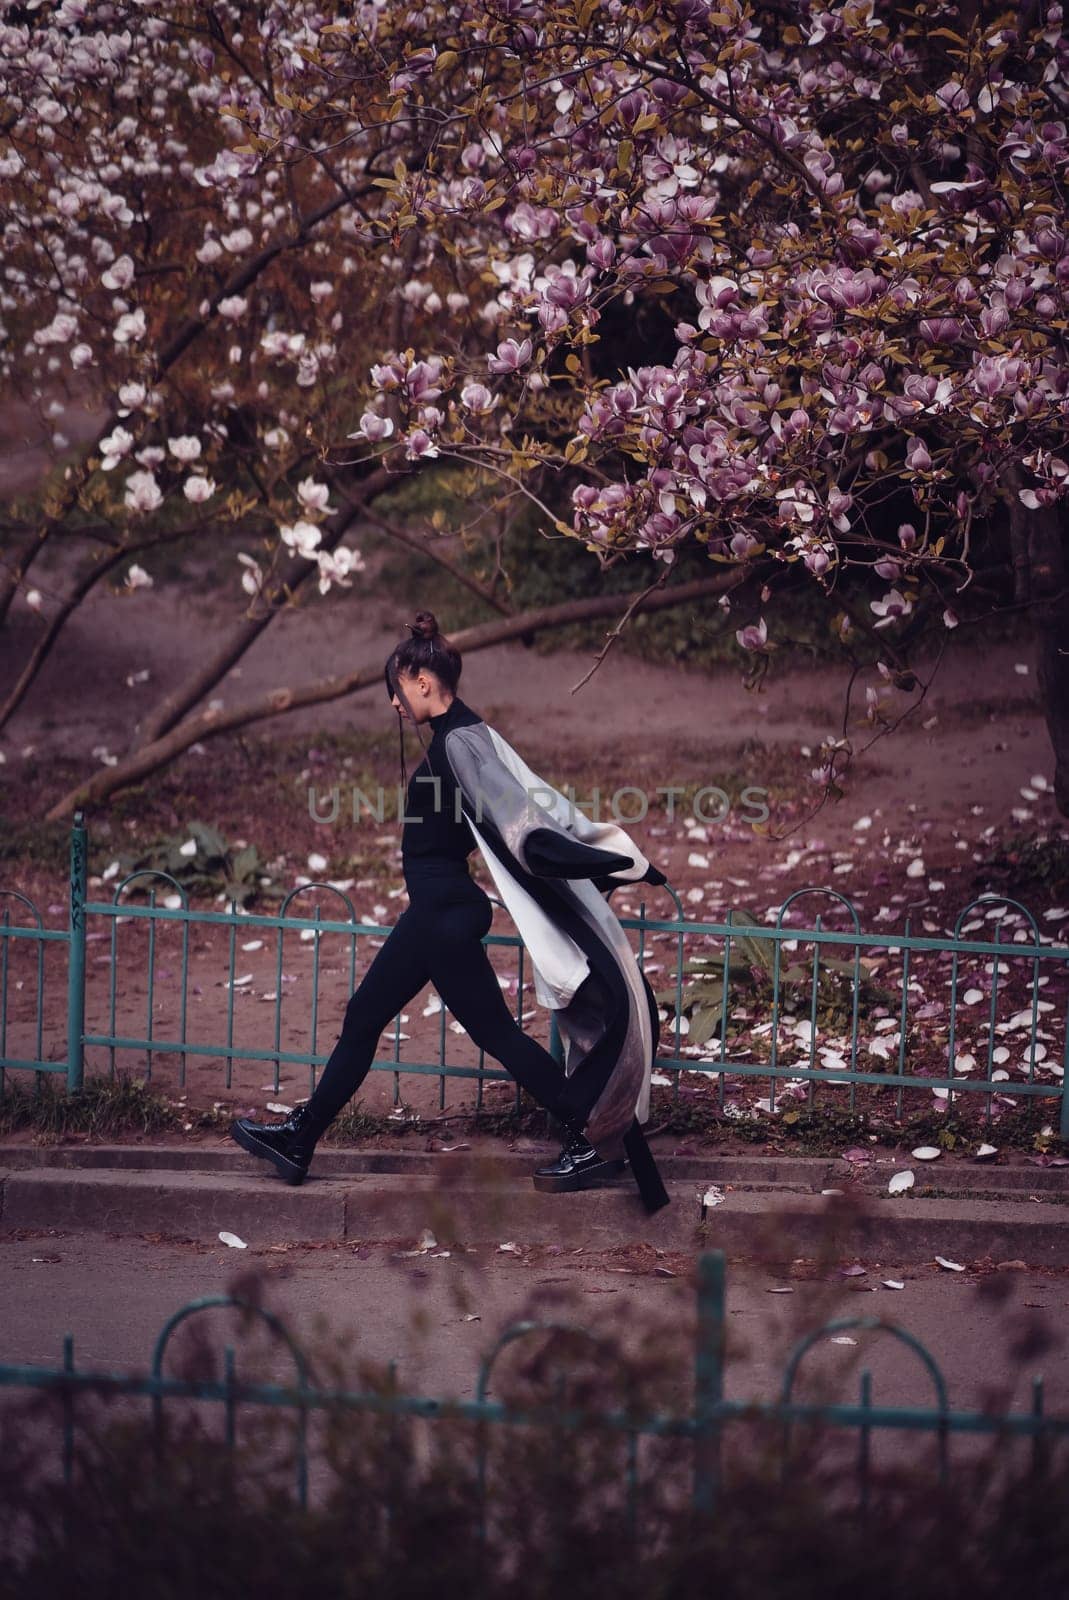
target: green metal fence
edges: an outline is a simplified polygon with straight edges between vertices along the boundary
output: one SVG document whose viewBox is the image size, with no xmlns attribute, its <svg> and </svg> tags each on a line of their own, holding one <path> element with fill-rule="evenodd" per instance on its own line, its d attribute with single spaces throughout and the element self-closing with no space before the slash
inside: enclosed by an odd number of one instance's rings
<svg viewBox="0 0 1069 1600">
<path fill-rule="evenodd" d="M 599 1341 L 580 1326 L 530 1321 L 514 1324 L 502 1333 L 479 1365 L 474 1399 L 438 1398 L 405 1392 L 397 1386 L 393 1364 L 386 1386 L 359 1390 L 321 1388 L 312 1383 L 309 1360 L 281 1320 L 268 1309 L 229 1295 L 213 1295 L 190 1302 L 168 1320 L 156 1340 L 149 1371 L 143 1375 L 83 1370 L 75 1365 L 73 1336 L 64 1337 L 62 1366 L 0 1365 L 0 1389 L 49 1392 L 60 1399 L 62 1474 L 69 1483 L 73 1468 L 79 1396 L 129 1396 L 149 1402 L 156 1439 L 163 1442 L 165 1407 L 176 1403 L 204 1402 L 221 1408 L 223 1445 L 234 1448 L 241 1408 L 277 1408 L 294 1413 L 293 1483 L 297 1502 L 307 1506 L 312 1459 L 308 1420 L 318 1413 L 376 1413 L 395 1418 L 452 1419 L 487 1425 L 476 1433 L 476 1479 L 483 1527 L 490 1499 L 486 1468 L 490 1425 L 607 1430 L 626 1441 L 622 1489 L 630 1515 L 635 1513 L 640 1490 L 639 1443 L 645 1437 L 673 1438 L 690 1445 L 689 1493 L 695 1511 L 710 1515 L 731 1469 L 725 1446 L 728 1429 L 758 1423 L 775 1425 L 783 1471 L 788 1468 L 794 1435 L 806 1426 L 833 1429 L 853 1443 L 858 1497 L 863 1506 L 869 1493 L 874 1438 L 882 1433 L 930 1436 L 936 1443 L 938 1477 L 945 1482 L 952 1467 L 948 1441 L 957 1434 L 1027 1442 L 1037 1471 L 1052 1440 L 1069 1438 L 1069 1416 L 1047 1414 L 1041 1377 L 1033 1378 L 1029 1411 L 953 1410 L 939 1365 L 919 1340 L 893 1321 L 880 1317 L 837 1318 L 809 1332 L 789 1352 L 775 1400 L 741 1400 L 725 1398 L 726 1270 L 724 1253 L 712 1250 L 697 1261 L 693 1382 L 689 1407 L 678 1415 L 564 1406 L 555 1398 L 519 1409 L 492 1397 L 495 1365 L 506 1348 L 539 1333 L 566 1332 Z M 821 1342 L 848 1332 L 886 1335 L 914 1353 L 932 1402 L 902 1407 L 877 1404 L 870 1370 L 861 1371 L 857 1402 L 804 1402 L 794 1397 L 805 1358 Z M 169 1342 L 179 1326 L 202 1312 L 229 1307 L 266 1325 L 293 1362 L 294 1380 L 288 1384 L 240 1380 L 233 1345 L 224 1348 L 222 1378 L 183 1378 L 164 1375 Z"/>
<path fill-rule="evenodd" d="M 860 1090 L 892 1090 L 901 1116 L 904 1092 L 924 1093 L 949 1112 L 959 1096 L 982 1095 L 988 1117 L 993 1106 L 1038 1097 L 1056 1098 L 1061 1137 L 1069 1137 L 1065 1074 L 1069 1064 L 1069 948 L 1044 935 L 1030 909 L 1005 895 L 980 895 L 960 911 L 949 936 L 922 917 L 920 932 L 907 914 L 901 931 L 865 929 L 849 898 L 827 885 L 790 893 L 767 924 L 730 912 L 722 922 L 686 918 L 678 894 L 668 885 L 674 916 L 651 918 L 642 899 L 637 916 L 619 915 L 623 927 L 637 934 L 637 959 L 654 982 L 666 1027 L 655 1069 L 677 1097 L 695 1084 L 713 1082 L 724 1113 L 738 1109 L 731 1096 L 767 1081 L 767 1097 L 756 1106 L 771 1116 L 813 1106 L 817 1095 L 843 1093 L 855 1111 Z M 139 870 L 115 884 L 110 901 L 87 898 L 87 832 L 79 812 L 71 833 L 69 927 L 48 929 L 33 902 L 15 890 L 0 891 L 0 1087 L 7 1069 L 62 1073 L 73 1090 L 82 1084 L 88 1051 L 105 1049 L 112 1076 L 119 1057 L 134 1054 L 145 1077 L 183 1088 L 191 1062 L 221 1064 L 220 1088 L 233 1088 L 235 1063 L 269 1066 L 277 1096 L 283 1068 L 307 1070 L 309 1094 L 341 1026 L 337 1011 L 321 1014 L 322 950 L 342 950 L 348 990 L 358 987 L 358 954 L 390 933 L 388 927 L 359 920 L 349 896 L 325 883 L 309 883 L 289 893 L 275 914 L 193 910 L 178 880 L 163 872 Z M 479 1107 L 485 1083 L 510 1080 L 480 1052 L 475 1063 L 447 1061 L 447 1011 L 440 1009 L 437 1060 L 404 1058 L 400 1017 L 394 1021 L 391 1054 L 376 1059 L 373 1070 L 393 1073 L 394 1104 L 401 1104 L 401 1080 L 437 1079 L 438 1104 L 445 1108 L 447 1080 L 474 1084 Z M 190 1035 L 190 936 L 219 933 L 226 940 L 224 1036 L 197 1040 Z M 239 1039 L 234 1001 L 241 986 L 238 938 L 250 934 L 272 943 L 272 1036 L 256 1045 Z M 144 1027 L 118 1029 L 119 928 L 126 923 L 143 941 L 137 959 L 146 975 Z M 311 945 L 310 995 L 303 1014 L 308 1033 L 299 1049 L 283 1047 L 282 1030 L 286 960 L 295 943 Z M 46 989 L 46 954 L 55 945 L 67 954 L 64 1045 L 45 1052 L 44 1018 L 60 1016 Z M 180 979 L 166 1034 L 158 1016 L 159 945 L 173 935 L 179 941 Z M 104 1025 L 87 1028 L 90 943 L 108 943 Z M 516 1017 L 523 1020 L 526 953 L 517 935 L 491 933 L 484 943 L 516 951 Z M 35 1013 L 12 1018 L 14 964 L 36 997 Z M 318 898 L 310 915 L 296 915 L 297 907 L 322 894 L 341 904 L 338 917 L 324 916 Z M 550 1011 L 549 1049 L 560 1059 L 560 1038 Z M 140 889 L 148 903 L 128 898 Z"/>
</svg>

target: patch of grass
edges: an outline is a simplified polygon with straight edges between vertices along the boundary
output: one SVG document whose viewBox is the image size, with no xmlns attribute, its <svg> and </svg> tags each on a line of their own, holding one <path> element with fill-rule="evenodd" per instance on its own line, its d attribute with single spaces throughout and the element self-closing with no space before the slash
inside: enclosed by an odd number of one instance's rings
<svg viewBox="0 0 1069 1600">
<path fill-rule="evenodd" d="M 1005 838 L 977 876 L 1003 889 L 1014 898 L 1031 891 L 1063 904 L 1069 893 L 1069 832 L 1052 834 L 1045 833 L 1031 834 L 1018 831 Z"/>
<path fill-rule="evenodd" d="M 36 869 L 65 877 L 69 869 L 70 853 L 70 826 L 67 822 L 47 823 L 41 817 L 17 815 L 0 817 L 0 869 L 7 867 Z"/>
<path fill-rule="evenodd" d="M 1069 1145 L 1058 1134 L 1058 1106 L 1045 1098 L 1032 1100 L 993 1122 L 987 1120 L 982 1096 L 971 1096 L 967 1105 L 958 1105 L 951 1116 L 933 1112 L 917 1113 L 897 1121 L 869 1108 L 850 1110 L 818 1103 L 812 1108 L 777 1096 L 778 1115 L 723 1115 L 712 1092 L 684 1087 L 677 1101 L 668 1088 L 654 1091 L 653 1121 L 674 1134 L 692 1134 L 745 1144 L 773 1144 L 799 1154 L 834 1157 L 851 1144 L 863 1143 L 874 1150 L 932 1145 L 947 1152 L 967 1154 L 982 1142 L 994 1143 L 1001 1149 L 1057 1154 L 1069 1153 Z"/>
<path fill-rule="evenodd" d="M 395 1136 L 417 1130 L 422 1126 L 419 1118 L 392 1119 L 385 1115 L 364 1110 L 359 1101 L 343 1109 L 324 1135 L 324 1142 L 340 1144 L 356 1144 L 384 1136 Z"/>
<path fill-rule="evenodd" d="M 114 1078 L 87 1079 L 80 1091 L 68 1093 L 65 1085 L 54 1082 L 50 1076 L 39 1075 L 32 1088 L 9 1080 L 0 1099 L 0 1134 L 30 1129 L 45 1142 L 57 1141 L 74 1134 L 86 1134 L 95 1139 L 132 1134 L 150 1134 L 178 1131 L 190 1118 L 146 1081 L 119 1075 Z"/>
<path fill-rule="evenodd" d="M 900 1125 L 899 1137 L 912 1145 L 927 1143 L 949 1151 L 966 1149 L 981 1141 L 997 1144 L 1000 1148 L 1059 1153 L 1067 1149 L 1058 1132 L 1060 1097 L 1052 1088 L 1051 1098 L 1033 1096 L 1005 1113 L 994 1124 L 985 1117 L 984 1096 L 978 1095 L 960 1096 L 950 1116 L 928 1112 L 908 1118 Z"/>
<path fill-rule="evenodd" d="M 778 1116 L 724 1114 L 714 1092 L 685 1086 L 677 1099 L 672 1090 L 661 1087 L 654 1090 L 651 1105 L 651 1121 L 657 1127 L 676 1135 L 693 1135 L 716 1139 L 718 1144 L 731 1143 L 767 1145 L 789 1143 L 796 1154 L 837 1155 L 846 1146 L 877 1130 L 865 1113 L 843 1111 L 835 1107 L 808 1109 L 799 1108 L 788 1099 L 776 1100 L 784 1108 Z"/>
</svg>

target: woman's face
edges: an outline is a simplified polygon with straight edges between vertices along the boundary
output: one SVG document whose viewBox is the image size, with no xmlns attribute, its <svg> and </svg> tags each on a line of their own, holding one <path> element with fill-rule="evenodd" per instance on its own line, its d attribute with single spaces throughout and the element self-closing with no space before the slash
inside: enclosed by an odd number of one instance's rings
<svg viewBox="0 0 1069 1600">
<path fill-rule="evenodd" d="M 413 675 L 400 671 L 397 677 L 412 708 L 413 717 L 410 715 L 404 704 L 396 693 L 391 697 L 391 704 L 405 720 L 414 720 L 418 723 L 426 722 L 435 709 L 429 702 L 434 700 L 436 686 L 428 673 L 423 672 Z"/>
</svg>

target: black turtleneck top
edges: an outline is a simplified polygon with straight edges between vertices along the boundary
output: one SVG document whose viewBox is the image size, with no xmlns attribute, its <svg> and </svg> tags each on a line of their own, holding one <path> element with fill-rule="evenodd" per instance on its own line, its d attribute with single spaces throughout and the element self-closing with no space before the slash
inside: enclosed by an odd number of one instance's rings
<svg viewBox="0 0 1069 1600">
<path fill-rule="evenodd" d="M 460 807 L 458 790 L 443 749 L 446 732 L 456 726 L 480 723 L 483 719 L 462 701 L 457 694 L 445 711 L 429 718 L 433 733 L 424 757 L 409 782 L 405 803 L 401 845 L 403 871 L 407 882 L 424 871 L 433 871 L 444 861 L 466 869 L 467 858 L 475 847 L 476 841 Z"/>
</svg>

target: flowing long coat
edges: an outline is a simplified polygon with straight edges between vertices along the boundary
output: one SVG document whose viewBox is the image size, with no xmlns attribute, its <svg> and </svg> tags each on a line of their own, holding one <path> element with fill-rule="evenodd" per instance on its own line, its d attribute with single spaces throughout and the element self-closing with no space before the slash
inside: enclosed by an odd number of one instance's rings
<svg viewBox="0 0 1069 1600">
<path fill-rule="evenodd" d="M 501 734 L 461 703 L 444 734 L 443 749 L 460 796 L 460 803 L 497 890 L 523 940 L 533 965 L 536 1000 L 554 1010 L 563 1046 L 567 1105 L 585 1125 L 586 1135 L 606 1160 L 627 1156 L 647 1208 L 654 1211 L 668 1199 L 639 1126 L 649 1115 L 651 1074 L 660 1030 L 656 1000 L 606 895 L 616 886 L 643 881 L 658 884 L 666 881 L 619 824 L 589 819 L 575 804 L 533 772 Z"/>
</svg>

